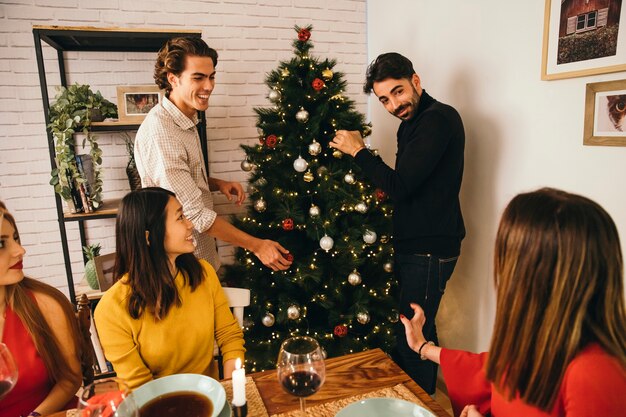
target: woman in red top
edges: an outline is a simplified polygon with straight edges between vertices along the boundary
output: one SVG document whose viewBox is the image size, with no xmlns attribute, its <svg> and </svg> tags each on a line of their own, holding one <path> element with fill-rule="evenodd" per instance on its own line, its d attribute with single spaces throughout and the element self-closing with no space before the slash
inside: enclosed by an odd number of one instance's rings
<svg viewBox="0 0 626 417">
<path fill-rule="evenodd" d="M 0 417 L 37 416 L 48 414 L 61 410 L 73 399 L 81 381 L 77 323 L 70 304 L 63 294 L 49 285 L 24 277 L 22 262 L 25 251 L 20 242 L 19 235 L 14 219 L 6 209 L 4 204 L 0 201 L 0 341 L 6 344 L 15 360 L 18 370 L 18 380 L 12 391 L 0 401 Z"/>
<path fill-rule="evenodd" d="M 623 282 L 623 262 L 617 230 L 610 216 L 596 203 L 584 197 L 552 189 L 541 190 L 516 196 L 505 209 L 497 234 L 494 260 L 495 282 L 497 293 L 496 318 L 489 353 L 477 354 L 438 347 L 425 340 L 421 330 L 425 319 L 421 308 L 413 303 L 414 317 L 410 320 L 402 315 L 408 343 L 424 359 L 440 363 L 455 413 L 464 417 L 492 416 L 505 417 L 564 416 L 569 417 L 626 415 L 626 313 Z"/>
</svg>

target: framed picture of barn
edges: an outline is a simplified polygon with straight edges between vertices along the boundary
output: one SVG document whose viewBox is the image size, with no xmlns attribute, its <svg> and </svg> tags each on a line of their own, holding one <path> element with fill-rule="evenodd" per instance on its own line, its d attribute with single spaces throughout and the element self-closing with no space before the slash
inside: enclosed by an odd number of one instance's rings
<svg viewBox="0 0 626 417">
<path fill-rule="evenodd" d="M 626 28 L 620 28 L 621 24 L 626 24 L 625 10 L 622 6 L 622 0 L 546 0 L 545 7 L 541 80 L 550 80 L 585 76 L 626 70 Z"/>
<path fill-rule="evenodd" d="M 584 145 L 610 146 L 626 146 L 626 80 L 616 80 L 614 81 L 600 82 L 587 84 L 586 89 L 585 108 L 584 131 L 583 141 Z"/>
</svg>

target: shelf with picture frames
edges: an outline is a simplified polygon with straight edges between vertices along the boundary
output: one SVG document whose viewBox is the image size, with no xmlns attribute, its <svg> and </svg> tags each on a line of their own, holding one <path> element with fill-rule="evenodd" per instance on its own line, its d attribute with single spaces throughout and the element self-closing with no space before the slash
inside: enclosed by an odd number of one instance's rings
<svg viewBox="0 0 626 417">
<path fill-rule="evenodd" d="M 48 77 L 45 66 L 50 61 L 44 62 L 44 44 L 54 48 L 56 52 L 60 85 L 68 87 L 68 80 L 65 61 L 65 53 L 69 51 L 94 52 L 118 52 L 123 53 L 146 52 L 157 53 L 167 40 L 176 37 L 184 36 L 201 37 L 201 30 L 126 28 L 113 27 L 103 28 L 84 26 L 43 26 L 35 25 L 33 29 L 34 42 L 46 127 L 50 122 L 49 112 L 50 104 Z M 75 303 L 77 290 L 74 283 L 66 226 L 66 222 L 77 222 L 80 235 L 80 247 L 87 245 L 85 231 L 86 223 L 91 220 L 116 217 L 119 199 L 105 199 L 101 208 L 92 213 L 70 213 L 64 211 L 64 205 L 58 194 L 54 193 L 55 197 L 58 221 L 70 300 Z M 92 122 L 91 131 L 101 132 L 133 131 L 138 129 L 140 123 L 107 120 L 103 122 Z M 200 116 L 199 132 L 202 150 L 207 161 L 206 122 L 204 112 Z M 47 129 L 48 146 L 51 169 L 56 168 L 55 155 L 55 143 L 51 130 Z M 82 55 L 81 60 L 89 59 L 87 55 Z M 153 81 L 148 79 L 146 85 Z M 152 68 L 146 68 L 149 73 Z"/>
</svg>

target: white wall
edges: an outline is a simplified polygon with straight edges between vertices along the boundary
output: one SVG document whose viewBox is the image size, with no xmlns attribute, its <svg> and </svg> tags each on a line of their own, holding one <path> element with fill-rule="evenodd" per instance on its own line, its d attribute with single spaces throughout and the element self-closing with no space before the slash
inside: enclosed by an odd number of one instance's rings
<svg viewBox="0 0 626 417">
<path fill-rule="evenodd" d="M 217 177 L 245 182 L 247 176 L 239 169 L 243 154 L 238 145 L 257 141 L 253 106 L 269 106 L 264 78 L 279 62 L 292 57 L 293 26 L 313 24 L 313 55 L 337 59 L 337 70 L 345 73 L 349 86 L 345 94 L 357 101 L 358 110 L 366 112 L 366 101 L 358 86 L 366 59 L 366 0 L 208 0 L 132 1 L 110 0 L 103 1 L 79 0 L 2 0 L 0 4 L 0 197 L 15 215 L 26 247 L 25 272 L 65 290 L 66 280 L 52 187 L 48 185 L 50 169 L 47 142 L 31 25 L 46 25 L 181 29 L 201 29 L 205 40 L 219 52 L 217 83 L 209 111 L 209 161 L 211 174 Z M 156 53 L 67 53 L 68 81 L 89 84 L 115 103 L 117 85 L 152 84 L 152 70 Z M 99 134 L 99 143 L 104 151 L 104 198 L 119 198 L 129 191 L 124 169 L 127 161 L 123 142 L 118 134 Z M 89 221 L 87 233 L 89 242 L 102 242 L 105 254 L 114 251 L 114 219 Z M 79 239 L 75 222 L 68 225 L 75 279 L 80 280 L 83 271 Z M 47 46 L 44 52 L 50 85 L 60 85 L 55 51 Z M 224 198 L 216 195 L 218 213 L 227 214 L 235 210 Z M 232 247 L 222 246 L 219 251 L 224 259 L 232 254 Z"/>
<path fill-rule="evenodd" d="M 540 81 L 544 0 L 518 2 L 494 0 L 454 1 L 395 0 L 392 8 L 388 1 L 370 0 L 368 4 L 368 62 L 382 52 L 396 51 L 404 54 L 412 60 L 426 90 L 437 99 L 455 107 L 463 117 L 466 133 L 465 169 L 461 200 L 467 231 L 460 260 L 444 297 L 438 320 L 442 343 L 446 346 L 485 351 L 489 344 L 495 304 L 492 283 L 492 248 L 499 217 L 504 207 L 515 194 L 545 186 L 556 187 L 587 196 L 601 204 L 612 216 L 624 241 L 626 233 L 626 147 L 588 147 L 582 145 L 585 83 L 626 78 L 624 72 L 556 81 Z M 398 124 L 373 98 L 369 105 L 374 128 L 371 142 L 392 165 L 395 154 L 395 133 Z"/>
</svg>

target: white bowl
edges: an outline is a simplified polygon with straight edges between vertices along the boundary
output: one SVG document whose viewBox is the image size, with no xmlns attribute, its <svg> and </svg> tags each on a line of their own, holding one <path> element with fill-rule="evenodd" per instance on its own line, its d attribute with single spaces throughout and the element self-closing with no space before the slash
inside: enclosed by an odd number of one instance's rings
<svg viewBox="0 0 626 417">
<path fill-rule="evenodd" d="M 337 413 L 335 417 L 384 417 L 388 416 L 399 417 L 436 417 L 433 413 L 418 405 L 407 401 L 391 398 L 370 398 L 349 404 Z"/>
<path fill-rule="evenodd" d="M 210 417 L 214 417 L 218 416 L 224 407 L 226 396 L 225 390 L 219 382 L 214 379 L 204 375 L 196 374 L 176 374 L 160 378 L 149 382 L 134 390 L 131 395 L 139 409 L 152 400 L 162 395 L 180 391 L 191 391 L 206 396 L 213 403 L 213 411 Z"/>
</svg>

